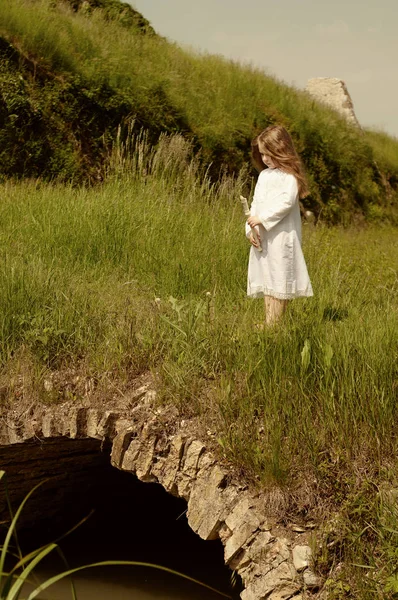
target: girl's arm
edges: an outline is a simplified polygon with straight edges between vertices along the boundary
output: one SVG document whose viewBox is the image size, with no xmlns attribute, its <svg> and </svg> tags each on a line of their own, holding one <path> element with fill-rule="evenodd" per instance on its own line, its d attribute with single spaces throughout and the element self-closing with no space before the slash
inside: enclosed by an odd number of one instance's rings
<svg viewBox="0 0 398 600">
<path fill-rule="evenodd" d="M 271 229 L 281 221 L 292 209 L 295 205 L 298 199 L 298 187 L 296 178 L 290 174 L 286 174 L 281 179 L 280 186 L 272 190 L 266 190 L 264 185 L 259 186 L 256 205 L 256 214 L 260 222 L 267 231 Z"/>
</svg>

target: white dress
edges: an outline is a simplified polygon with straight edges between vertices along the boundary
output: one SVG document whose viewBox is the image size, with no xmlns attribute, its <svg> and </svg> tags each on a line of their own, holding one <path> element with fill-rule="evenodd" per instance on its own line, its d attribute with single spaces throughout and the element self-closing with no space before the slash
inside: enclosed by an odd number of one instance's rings
<svg viewBox="0 0 398 600">
<path fill-rule="evenodd" d="M 257 226 L 261 239 L 262 253 L 252 246 L 250 250 L 248 271 L 247 294 L 251 297 L 262 297 L 266 295 L 281 299 L 290 299 L 298 297 L 312 296 L 313 292 L 301 246 L 301 220 L 298 199 L 298 187 L 296 178 L 292 175 L 277 169 L 268 168 L 261 172 L 258 179 L 251 208 L 251 215 L 257 215 L 261 220 L 261 225 Z M 246 222 L 246 237 L 250 235 L 250 228 Z"/>
</svg>

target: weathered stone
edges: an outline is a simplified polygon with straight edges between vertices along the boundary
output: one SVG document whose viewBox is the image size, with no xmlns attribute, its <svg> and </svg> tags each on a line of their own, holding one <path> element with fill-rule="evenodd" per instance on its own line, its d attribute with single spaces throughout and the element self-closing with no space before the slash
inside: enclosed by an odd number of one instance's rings
<svg viewBox="0 0 398 600">
<path fill-rule="evenodd" d="M 145 405 L 151 405 L 155 404 L 157 395 L 155 390 L 148 390 L 145 394 L 143 398 L 143 401 Z"/>
<path fill-rule="evenodd" d="M 298 545 L 293 548 L 293 562 L 294 566 L 299 573 L 308 567 L 310 563 L 312 554 L 311 548 L 308 546 L 302 546 Z"/>
<path fill-rule="evenodd" d="M 136 459 L 136 474 L 138 478 L 142 481 L 154 481 L 154 479 L 151 475 L 151 469 L 154 455 L 154 451 L 156 443 L 156 437 L 148 439 L 143 443 L 141 444 L 138 455 Z"/>
<path fill-rule="evenodd" d="M 359 127 L 359 124 L 355 114 L 353 104 L 344 81 L 338 78 L 322 77 L 309 79 L 307 85 L 306 90 L 311 96 L 335 110 L 350 123 Z"/>
<path fill-rule="evenodd" d="M 251 544 L 246 547 L 239 555 L 235 556 L 229 564 L 232 569 L 239 569 L 240 574 L 245 571 L 247 578 L 252 571 L 254 575 L 258 572 L 264 574 L 272 567 L 268 560 L 268 553 L 269 544 L 273 543 L 275 540 L 274 536 L 269 531 L 260 531 L 255 536 Z"/>
<path fill-rule="evenodd" d="M 115 424 L 119 416 L 116 412 L 112 411 L 105 411 L 97 427 L 97 438 L 102 439 L 112 439 L 115 434 Z"/>
<path fill-rule="evenodd" d="M 296 572 L 293 566 L 286 562 L 282 562 L 277 568 L 272 570 L 265 575 L 255 578 L 241 594 L 242 600 L 263 600 L 271 595 L 271 593 L 284 590 L 288 590 L 291 595 L 300 590 L 300 586 L 296 580 Z"/>
<path fill-rule="evenodd" d="M 82 436 L 86 435 L 87 410 L 88 409 L 81 407 L 75 408 L 70 412 L 69 425 L 69 437 L 73 439 Z"/>
<path fill-rule="evenodd" d="M 223 494 L 223 485 L 225 481 L 225 472 L 216 465 L 210 471 L 208 477 L 201 477 L 194 482 L 189 499 L 187 516 L 190 527 L 203 539 L 216 539 L 222 523 L 225 519 L 227 507 L 231 507 L 237 495 L 237 490 L 233 488 L 228 488 L 227 494 Z"/>
<path fill-rule="evenodd" d="M 255 505 L 249 495 L 246 493 L 243 498 L 239 501 L 230 514 L 226 517 L 225 522 L 229 529 L 233 532 L 231 537 L 226 541 L 224 552 L 225 563 L 229 563 L 236 554 L 248 540 L 253 533 L 258 529 L 264 520 L 264 516 L 257 511 Z"/>
<path fill-rule="evenodd" d="M 24 441 L 23 434 L 23 428 L 21 424 L 14 420 L 11 420 L 7 422 L 9 443 L 12 444 L 21 443 Z"/>
<path fill-rule="evenodd" d="M 44 438 L 56 437 L 59 433 L 55 416 L 50 412 L 49 412 L 44 415 L 42 422 L 42 434 Z"/>
<path fill-rule="evenodd" d="M 157 470 L 152 472 L 165 489 L 170 493 L 176 495 L 176 483 L 175 485 L 176 476 L 179 470 L 185 446 L 186 440 L 185 436 L 178 435 L 173 438 L 170 447 L 170 452 L 164 460 L 162 473 Z"/>
<path fill-rule="evenodd" d="M 98 439 L 102 439 L 98 432 L 98 426 L 101 420 L 101 412 L 95 409 L 88 409 L 87 414 L 87 421 L 86 425 L 87 429 L 87 436 L 91 438 Z"/>
<path fill-rule="evenodd" d="M 200 456 L 205 452 L 205 445 L 195 439 L 190 443 L 185 445 L 185 457 L 181 468 L 176 479 L 176 483 L 179 496 L 187 500 L 189 499 L 190 492 L 193 480 L 196 478 Z"/>
<path fill-rule="evenodd" d="M 37 423 L 34 421 L 29 420 L 23 423 L 23 431 L 22 436 L 24 441 L 29 440 L 35 437 L 36 435 L 36 431 Z"/>
<path fill-rule="evenodd" d="M 136 470 L 136 461 L 139 455 L 141 447 L 141 441 L 138 439 L 132 439 L 127 449 L 124 454 L 121 465 L 121 470 L 129 471 L 135 474 Z"/>
<path fill-rule="evenodd" d="M 186 453 L 183 467 L 184 475 L 185 475 L 191 478 L 195 478 L 198 471 L 199 458 L 206 449 L 205 445 L 201 441 L 193 440 L 190 444 L 185 446 Z"/>
<path fill-rule="evenodd" d="M 127 430 L 131 430 L 132 429 L 131 424 L 131 420 L 124 418 L 119 418 L 115 421 L 114 426 L 115 432 L 115 436 Z"/>
<path fill-rule="evenodd" d="M 320 577 L 315 574 L 312 570 L 308 569 L 306 569 L 303 574 L 303 578 L 305 586 L 310 589 L 317 588 L 320 586 L 322 581 Z"/>
<path fill-rule="evenodd" d="M 292 531 L 298 533 L 303 533 L 307 531 L 308 530 L 304 527 L 298 525 L 294 525 L 294 523 L 291 527 Z"/>
<path fill-rule="evenodd" d="M 149 384 L 144 384 L 136 389 L 132 392 L 130 397 L 129 400 L 130 405 L 139 401 L 143 398 L 148 391 L 149 389 Z"/>
<path fill-rule="evenodd" d="M 121 468 L 123 461 L 124 455 L 134 435 L 134 431 L 128 429 L 121 432 L 113 439 L 111 455 L 111 465 L 117 468 Z"/>
<path fill-rule="evenodd" d="M 9 444 L 8 428 L 4 419 L 3 419 L 1 423 L 0 424 L 0 446 L 5 446 Z"/>
<path fill-rule="evenodd" d="M 298 587 L 294 585 L 284 586 L 279 590 L 272 592 L 270 596 L 268 596 L 267 600 L 286 600 L 293 599 L 291 600 L 297 599 L 303 597 L 295 595 L 297 591 Z"/>
<path fill-rule="evenodd" d="M 164 479 L 166 468 L 166 458 L 157 456 L 156 461 L 152 466 L 151 470 L 151 474 L 155 481 L 159 483 Z"/>
<path fill-rule="evenodd" d="M 201 455 L 198 462 L 198 477 L 202 476 L 201 475 L 201 471 L 208 471 L 212 466 L 216 464 L 216 461 L 213 455 L 209 452 L 206 452 L 202 454 Z"/>
</svg>

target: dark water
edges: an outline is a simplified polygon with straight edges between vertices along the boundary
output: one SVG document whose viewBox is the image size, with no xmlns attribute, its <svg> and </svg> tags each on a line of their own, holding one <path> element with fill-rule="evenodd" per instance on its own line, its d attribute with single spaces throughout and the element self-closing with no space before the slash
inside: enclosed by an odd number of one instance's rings
<svg viewBox="0 0 398 600">
<path fill-rule="evenodd" d="M 183 573 L 231 596 L 238 598 L 238 590 L 232 590 L 230 583 L 231 571 L 224 566 L 222 545 L 220 541 L 203 541 L 189 529 L 185 515 L 186 503 L 169 495 L 159 485 L 139 482 L 135 477 L 106 466 L 98 479 L 98 473 L 91 486 L 81 491 L 74 489 L 69 502 L 56 520 L 42 521 L 39 529 L 30 532 L 24 543 L 26 550 L 53 539 L 72 525 L 71 514 L 75 522 L 92 510 L 93 514 L 75 531 L 59 542 L 71 568 L 103 560 L 134 560 L 158 564 Z M 108 567 L 86 570 L 74 576 L 78 600 L 173 600 L 221 599 L 220 595 L 193 583 L 155 569 L 129 566 Z M 43 599 L 63 600 L 73 598 L 66 580 L 40 595 Z M 38 572 L 40 578 L 47 578 L 65 569 L 58 556 L 53 556 Z"/>
</svg>

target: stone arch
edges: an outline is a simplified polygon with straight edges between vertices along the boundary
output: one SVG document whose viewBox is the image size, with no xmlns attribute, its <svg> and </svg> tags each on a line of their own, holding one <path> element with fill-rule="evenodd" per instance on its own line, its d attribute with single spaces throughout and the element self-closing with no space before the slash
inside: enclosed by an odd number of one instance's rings
<svg viewBox="0 0 398 600">
<path fill-rule="evenodd" d="M 75 440 L 88 438 L 111 444 L 111 463 L 113 467 L 133 474 L 142 482 L 157 482 L 169 493 L 187 501 L 187 521 L 192 530 L 204 540 L 220 539 L 224 547 L 224 563 L 239 574 L 243 583 L 242 600 L 279 600 L 293 598 L 300 600 L 304 588 L 319 587 L 320 582 L 309 569 L 309 547 L 296 544 L 280 533 L 276 534 L 267 516 L 265 500 L 234 479 L 226 466 L 221 466 L 206 445 L 180 428 L 171 427 L 176 421 L 176 410 L 172 407 L 156 407 L 152 405 L 149 393 L 129 411 L 109 410 L 73 406 L 69 403 L 58 406 L 32 409 L 30 415 L 17 416 L 10 410 L 4 415 L 0 429 L 0 447 L 37 439 L 68 438 Z M 307 558 L 300 559 L 304 547 Z"/>
</svg>

